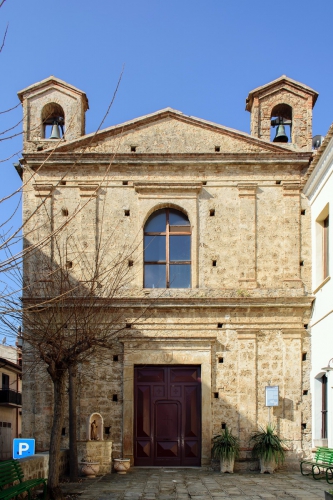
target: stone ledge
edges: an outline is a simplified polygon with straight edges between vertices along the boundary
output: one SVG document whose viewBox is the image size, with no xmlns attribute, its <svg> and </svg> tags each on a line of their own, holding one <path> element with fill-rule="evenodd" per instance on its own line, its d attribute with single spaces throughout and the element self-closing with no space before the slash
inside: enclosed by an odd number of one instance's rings
<svg viewBox="0 0 333 500">
<path fill-rule="evenodd" d="M 34 456 L 26 458 L 20 460 L 20 465 L 21 465 L 25 480 L 40 478 L 47 478 L 49 469 L 49 452 L 42 452 L 40 453 L 36 453 Z M 69 450 L 60 450 L 60 475 L 67 475 L 69 468 Z"/>
</svg>

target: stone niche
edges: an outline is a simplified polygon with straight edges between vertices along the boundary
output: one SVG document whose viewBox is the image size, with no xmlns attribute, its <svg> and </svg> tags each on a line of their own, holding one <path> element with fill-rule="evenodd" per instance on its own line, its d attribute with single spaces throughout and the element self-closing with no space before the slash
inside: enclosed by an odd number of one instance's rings
<svg viewBox="0 0 333 500">
<path fill-rule="evenodd" d="M 99 462 L 100 466 L 98 475 L 102 475 L 111 472 L 112 454 L 112 441 L 107 440 L 103 440 L 104 422 L 101 414 L 94 412 L 87 419 L 87 439 L 84 441 L 78 441 L 78 457 L 79 463 L 85 458 L 94 461 Z"/>
<path fill-rule="evenodd" d="M 103 417 L 98 413 L 92 413 L 88 419 L 87 422 L 87 440 L 90 441 L 103 441 L 103 434 L 104 426 Z"/>
</svg>

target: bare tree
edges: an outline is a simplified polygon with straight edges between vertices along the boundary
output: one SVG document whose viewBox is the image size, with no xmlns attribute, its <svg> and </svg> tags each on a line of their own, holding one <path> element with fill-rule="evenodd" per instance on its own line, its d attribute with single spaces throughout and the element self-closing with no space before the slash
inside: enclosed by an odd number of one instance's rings
<svg viewBox="0 0 333 500">
<path fill-rule="evenodd" d="M 24 355 L 24 370 L 37 369 L 39 363 L 46 366 L 53 385 L 53 421 L 50 444 L 50 464 L 48 486 L 50 498 L 57 499 L 63 498 L 59 486 L 60 444 L 66 399 L 65 389 L 69 373 L 70 445 L 71 480 L 77 480 L 76 423 L 76 372 L 78 365 L 93 355 L 100 356 L 103 350 L 114 348 L 119 333 L 141 320 L 147 313 L 147 305 L 143 306 L 135 315 L 123 308 L 121 301 L 133 280 L 133 262 L 138 244 L 123 244 L 114 252 L 109 250 L 115 247 L 114 239 L 119 237 L 119 228 L 115 228 L 112 234 L 105 238 L 101 231 L 94 259 L 87 251 L 73 227 L 69 224 L 65 231 L 57 233 L 52 240 L 54 250 L 52 260 L 44 252 L 35 250 L 27 259 L 26 267 L 36 268 L 37 263 L 39 271 L 25 273 L 22 299 L 18 299 L 16 295 L 8 295 L 2 300 L 7 313 L 3 320 L 8 328 L 15 329 L 16 322 L 23 321 Z"/>
<path fill-rule="evenodd" d="M 119 332 L 126 328 L 126 321 L 123 310 L 117 306 L 117 301 L 132 279 L 133 271 L 127 266 L 134 248 L 124 245 L 120 253 L 111 256 L 107 251 L 112 245 L 111 237 L 103 240 L 101 232 L 94 259 L 87 255 L 75 230 L 69 235 L 69 229 L 79 213 L 90 203 L 91 198 L 73 210 L 73 214 L 61 223 L 49 225 L 41 215 L 47 213 L 46 198 L 41 197 L 37 207 L 15 228 L 12 211 L 0 223 L 0 330 L 16 336 L 18 324 L 24 324 L 24 373 L 46 366 L 53 385 L 53 421 L 50 443 L 50 461 L 48 489 L 51 498 L 62 498 L 59 482 L 59 464 L 61 431 L 65 408 L 65 390 L 68 373 L 70 382 L 69 388 L 71 459 L 71 478 L 75 480 L 77 476 L 75 380 L 78 365 L 94 352 L 112 348 Z M 11 199 L 18 197 L 15 213 L 20 207 L 22 194 L 56 151 L 60 141 L 56 142 L 36 171 L 28 169 L 23 183 L 20 188 L 0 199 L 2 208 Z M 98 128 L 91 138 L 88 147 L 103 124 L 115 99 L 122 76 L 122 71 L 109 106 Z M 7 140 L 21 134 L 12 132 L 21 122 L 4 131 L 0 140 Z M 80 154 L 63 174 L 60 182 L 75 168 L 80 159 Z M 54 249 L 52 257 L 43 249 L 50 246 Z M 28 244 L 20 248 L 23 234 Z M 142 311 L 136 316 L 135 321 L 140 319 Z M 96 190 L 103 184 L 103 178 Z M 74 269 L 81 269 L 77 274 Z M 106 169 L 106 177 L 110 169 Z M 25 269 L 23 277 L 23 262 Z"/>
</svg>

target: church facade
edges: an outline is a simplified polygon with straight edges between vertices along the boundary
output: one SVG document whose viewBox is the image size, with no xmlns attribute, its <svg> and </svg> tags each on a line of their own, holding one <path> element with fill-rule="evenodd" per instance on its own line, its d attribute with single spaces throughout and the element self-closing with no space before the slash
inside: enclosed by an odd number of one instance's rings
<svg viewBox="0 0 333 500">
<path fill-rule="evenodd" d="M 116 348 L 109 352 L 102 363 L 86 360 L 95 367 L 87 376 L 83 365 L 78 393 L 78 435 L 80 440 L 88 439 L 87 418 L 96 411 L 103 419 L 103 440 L 112 440 L 114 457 L 126 456 L 136 465 L 200 466 L 211 463 L 212 437 L 227 427 L 240 438 L 242 460 L 250 457 L 249 436 L 270 421 L 288 443 L 290 460 L 311 452 L 310 338 L 308 328 L 312 305 L 311 269 L 310 212 L 302 188 L 311 159 L 312 111 L 318 93 L 305 85 L 284 76 L 249 93 L 245 106 L 251 117 L 251 135 L 168 108 L 92 134 L 85 135 L 85 113 L 88 108 L 87 97 L 82 91 L 52 76 L 19 92 L 24 112 L 24 153 L 21 162 L 24 184 L 24 216 L 26 221 L 42 202 L 44 210 L 37 212 L 41 231 L 26 233 L 26 247 L 53 233 L 59 218 L 69 216 L 81 207 L 72 224 L 85 247 L 88 258 L 94 259 L 101 228 L 112 238 L 107 252 L 118 256 L 124 245 L 133 242 L 126 292 L 114 299 L 113 306 L 123 308 L 126 326 L 117 337 Z M 23 378 L 23 436 L 35 436 L 38 450 L 47 449 L 52 415 L 52 395 L 40 371 Z M 267 386 L 278 387 L 278 397 L 270 411 L 266 398 Z M 52 262 L 54 249 L 51 238 L 43 247 L 43 252 Z M 37 265 L 27 263 L 25 273 L 36 273 Z M 68 419 L 64 424 L 64 446 L 67 440 Z M 80 264 L 71 271 L 80 280 Z M 272 122 L 277 126 L 275 140 L 272 135 Z"/>
</svg>

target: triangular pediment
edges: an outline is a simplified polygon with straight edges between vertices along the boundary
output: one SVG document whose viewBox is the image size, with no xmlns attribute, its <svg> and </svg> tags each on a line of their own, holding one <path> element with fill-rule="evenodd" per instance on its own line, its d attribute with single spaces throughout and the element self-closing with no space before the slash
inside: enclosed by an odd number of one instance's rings
<svg viewBox="0 0 333 500">
<path fill-rule="evenodd" d="M 272 143 L 224 126 L 197 118 L 191 117 L 170 108 L 166 108 L 158 112 L 135 119 L 80 138 L 74 141 L 67 142 L 57 147 L 58 152 L 112 153 L 121 154 L 137 153 L 146 154 L 186 154 L 195 153 L 199 154 L 226 153 L 287 153 L 292 151 L 288 146 Z"/>
</svg>

